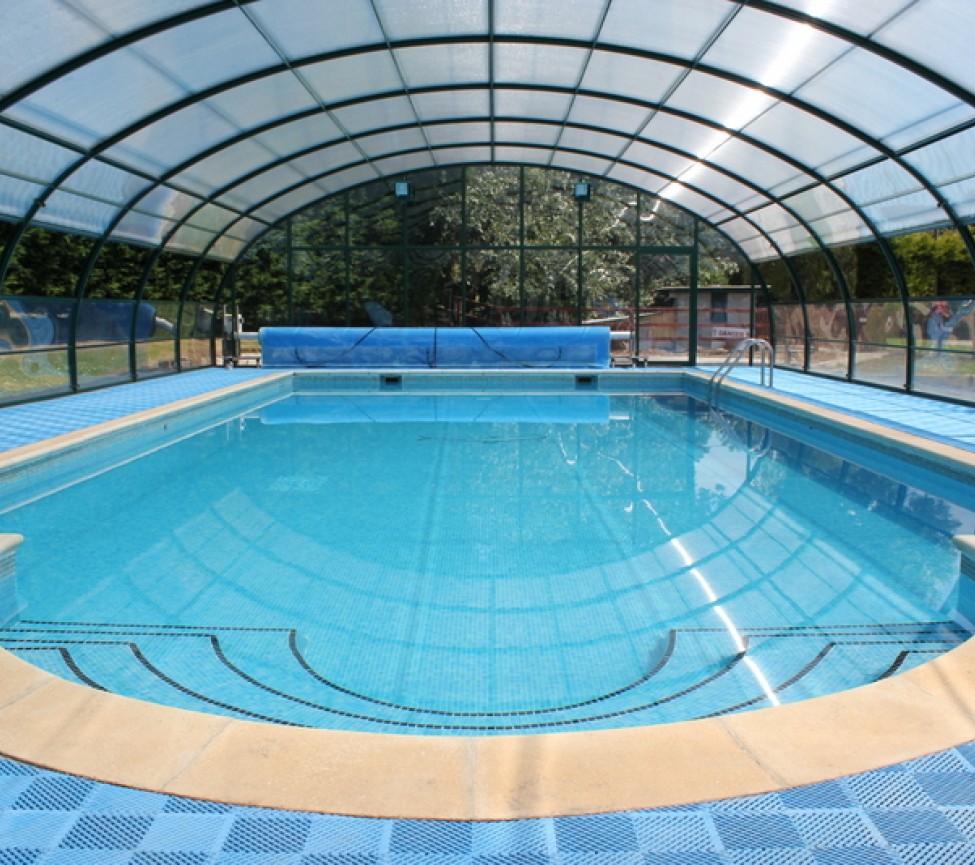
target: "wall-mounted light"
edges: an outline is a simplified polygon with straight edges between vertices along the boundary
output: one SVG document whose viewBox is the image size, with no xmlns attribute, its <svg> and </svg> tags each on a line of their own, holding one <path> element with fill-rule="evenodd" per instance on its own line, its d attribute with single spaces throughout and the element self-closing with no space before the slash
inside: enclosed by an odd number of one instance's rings
<svg viewBox="0 0 975 865">
<path fill-rule="evenodd" d="M 404 201 L 409 200 L 413 197 L 412 185 L 407 181 L 397 181 L 394 186 L 394 193 L 396 198 Z"/>
<path fill-rule="evenodd" d="M 592 185 L 586 181 L 581 181 L 574 184 L 574 198 L 579 201 L 587 201 L 591 199 L 592 191 Z"/>
</svg>

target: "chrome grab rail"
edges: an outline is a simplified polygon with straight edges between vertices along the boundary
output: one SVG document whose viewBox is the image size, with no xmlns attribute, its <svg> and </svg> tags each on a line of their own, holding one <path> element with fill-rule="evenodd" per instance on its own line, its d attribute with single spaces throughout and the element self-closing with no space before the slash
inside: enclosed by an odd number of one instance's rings
<svg viewBox="0 0 975 865">
<path fill-rule="evenodd" d="M 765 378 L 766 362 L 768 366 L 768 387 L 773 387 L 773 372 L 775 364 L 775 350 L 769 342 L 763 339 L 753 338 L 747 338 L 742 340 L 730 351 L 728 356 L 719 366 L 709 381 L 708 390 L 708 404 L 713 405 L 717 397 L 721 384 L 733 368 L 739 364 L 746 352 L 755 349 L 759 349 L 760 383 L 765 386 Z"/>
</svg>

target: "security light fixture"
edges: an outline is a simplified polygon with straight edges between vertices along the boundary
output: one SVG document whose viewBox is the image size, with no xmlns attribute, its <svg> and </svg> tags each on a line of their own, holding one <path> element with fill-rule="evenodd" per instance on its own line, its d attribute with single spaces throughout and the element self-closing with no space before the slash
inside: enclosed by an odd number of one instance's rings
<svg viewBox="0 0 975 865">
<path fill-rule="evenodd" d="M 592 188 L 590 183 L 586 181 L 581 181 L 574 184 L 574 195 L 575 199 L 581 202 L 591 200 Z"/>
<path fill-rule="evenodd" d="M 411 184 L 407 181 L 400 181 L 395 183 L 394 192 L 396 198 L 405 201 L 411 199 L 413 192 Z"/>
</svg>

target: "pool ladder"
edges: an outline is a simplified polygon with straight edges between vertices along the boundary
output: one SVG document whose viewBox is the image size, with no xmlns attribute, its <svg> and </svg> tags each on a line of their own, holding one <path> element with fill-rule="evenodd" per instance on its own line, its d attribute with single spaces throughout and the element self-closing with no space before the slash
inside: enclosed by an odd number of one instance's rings
<svg viewBox="0 0 975 865">
<path fill-rule="evenodd" d="M 763 339 L 753 338 L 747 338 L 742 340 L 730 351 L 728 356 L 719 366 L 710 379 L 708 386 L 708 406 L 714 406 L 722 383 L 727 376 L 742 360 L 747 352 L 757 348 L 759 353 L 760 381 L 762 386 L 766 385 L 765 378 L 766 365 L 768 369 L 768 387 L 772 387 L 775 362 L 775 350 L 769 342 Z"/>
</svg>

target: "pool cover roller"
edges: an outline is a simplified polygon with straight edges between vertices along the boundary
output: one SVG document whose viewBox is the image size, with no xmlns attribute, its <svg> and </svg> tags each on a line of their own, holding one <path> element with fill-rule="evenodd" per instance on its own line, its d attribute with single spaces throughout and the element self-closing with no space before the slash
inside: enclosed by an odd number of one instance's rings
<svg viewBox="0 0 975 865">
<path fill-rule="evenodd" d="M 350 368 L 607 368 L 610 364 L 610 328 L 601 326 L 576 327 L 488 328 L 348 328 L 266 327 L 259 331 L 263 367 Z"/>
</svg>

